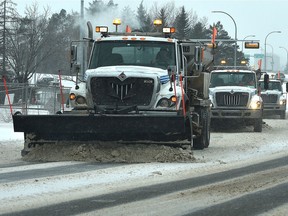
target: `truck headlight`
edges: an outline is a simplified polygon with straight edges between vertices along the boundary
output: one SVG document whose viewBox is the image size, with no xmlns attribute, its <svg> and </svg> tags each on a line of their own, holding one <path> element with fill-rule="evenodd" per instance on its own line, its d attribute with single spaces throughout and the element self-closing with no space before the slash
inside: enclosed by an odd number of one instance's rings
<svg viewBox="0 0 288 216">
<path fill-rule="evenodd" d="M 176 98 L 177 97 L 173 96 L 172 97 L 168 99 L 169 98 L 163 98 L 159 100 L 156 107 L 159 108 L 168 108 L 175 107 L 176 103 Z"/>
<path fill-rule="evenodd" d="M 280 101 L 280 105 L 286 105 L 286 99 L 281 99 Z"/>
<path fill-rule="evenodd" d="M 86 99 L 82 96 L 77 96 L 75 100 L 76 104 L 81 105 L 86 104 Z"/>
<path fill-rule="evenodd" d="M 251 101 L 250 105 L 251 109 L 257 109 L 261 108 L 261 102 L 259 101 L 254 100 L 256 101 Z"/>
</svg>

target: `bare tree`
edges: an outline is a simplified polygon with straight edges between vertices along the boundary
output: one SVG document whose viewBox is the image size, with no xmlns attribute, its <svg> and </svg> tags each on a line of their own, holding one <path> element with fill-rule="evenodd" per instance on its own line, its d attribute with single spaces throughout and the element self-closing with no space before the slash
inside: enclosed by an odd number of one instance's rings
<svg viewBox="0 0 288 216">
<path fill-rule="evenodd" d="M 7 44 L 9 44 L 9 39 L 7 34 L 12 30 L 11 25 L 15 22 L 17 22 L 17 17 L 19 16 L 15 9 L 15 5 L 17 5 L 11 0 L 1 0 L 0 3 L 0 44 L 1 62 L 0 60 L 1 68 L 0 72 L 1 78 L 3 75 L 6 76 L 6 80 L 8 77 L 8 81 L 10 81 L 10 77 L 11 73 L 12 72 L 11 67 L 8 63 L 9 57 L 8 59 L 7 52 Z"/>
<path fill-rule="evenodd" d="M 20 83 L 27 83 L 29 79 L 33 76 L 39 64 L 50 55 L 51 55 L 53 51 L 53 47 L 43 50 L 42 48 L 47 41 L 52 39 L 46 36 L 50 33 L 46 31 L 49 21 L 48 19 L 49 15 L 49 8 L 44 9 L 43 14 L 39 14 L 38 10 L 38 6 L 36 3 L 31 6 L 26 8 L 26 14 L 25 18 L 19 18 L 18 22 L 13 24 L 13 30 L 8 32 L 9 42 L 8 46 L 7 53 L 9 59 L 9 63 L 13 68 L 15 72 L 17 81 Z"/>
</svg>

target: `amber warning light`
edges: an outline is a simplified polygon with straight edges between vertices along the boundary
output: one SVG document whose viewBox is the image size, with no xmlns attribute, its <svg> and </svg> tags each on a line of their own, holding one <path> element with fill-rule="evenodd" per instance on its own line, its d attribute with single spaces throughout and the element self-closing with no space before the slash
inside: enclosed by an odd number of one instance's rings
<svg viewBox="0 0 288 216">
<path fill-rule="evenodd" d="M 245 42 L 245 48 L 248 49 L 259 49 L 260 45 L 259 47 L 259 42 Z"/>
<path fill-rule="evenodd" d="M 176 31 L 177 30 L 173 27 L 166 27 L 164 28 L 163 29 L 163 33 L 175 33 Z"/>
<path fill-rule="evenodd" d="M 108 31 L 108 27 L 106 26 L 96 26 L 95 32 L 96 31 L 98 33 L 107 33 Z"/>
</svg>

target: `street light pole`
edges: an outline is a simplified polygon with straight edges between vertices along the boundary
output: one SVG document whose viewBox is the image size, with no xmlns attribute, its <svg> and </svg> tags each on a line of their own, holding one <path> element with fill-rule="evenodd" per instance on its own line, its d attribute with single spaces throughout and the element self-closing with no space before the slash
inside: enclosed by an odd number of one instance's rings
<svg viewBox="0 0 288 216">
<path fill-rule="evenodd" d="M 244 36 L 242 43 L 242 53 L 243 51 L 243 44 L 246 38 L 251 37 L 255 37 L 255 35 L 249 35 L 245 37 Z"/>
<path fill-rule="evenodd" d="M 274 67 L 274 51 L 273 46 L 267 43 L 266 45 L 270 46 L 272 50 L 271 63 L 271 69 L 273 73 L 273 67 L 274 69 L 273 65 Z"/>
<path fill-rule="evenodd" d="M 285 50 L 286 52 L 287 59 L 286 62 L 286 68 L 284 69 L 288 70 L 288 50 L 284 47 L 280 46 L 279 48 L 281 48 Z"/>
<path fill-rule="evenodd" d="M 273 31 L 269 33 L 268 33 L 265 38 L 265 42 L 264 45 L 265 51 L 264 58 L 265 62 L 263 63 L 265 63 L 264 66 L 264 71 L 267 72 L 266 69 L 266 42 L 269 35 L 273 33 L 281 33 L 281 31 Z"/>
<path fill-rule="evenodd" d="M 222 13 L 227 15 L 231 18 L 234 23 L 235 27 L 235 40 L 234 55 L 234 65 L 236 68 L 237 56 L 237 26 L 235 21 L 231 15 L 226 12 L 222 11 L 212 11 L 212 13 Z"/>
</svg>

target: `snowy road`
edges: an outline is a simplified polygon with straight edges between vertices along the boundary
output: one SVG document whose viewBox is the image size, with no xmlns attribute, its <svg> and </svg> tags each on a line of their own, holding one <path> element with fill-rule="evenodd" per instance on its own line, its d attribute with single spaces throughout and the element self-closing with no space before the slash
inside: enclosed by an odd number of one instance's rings
<svg viewBox="0 0 288 216">
<path fill-rule="evenodd" d="M 0 147 L 0 214 L 13 215 L 69 215 L 73 214 L 82 215 L 205 215 L 213 213 L 213 215 L 236 215 L 253 215 L 257 214 L 270 215 L 285 215 L 288 211 L 288 162 L 287 120 L 265 119 L 265 123 L 262 133 L 254 133 L 251 128 L 232 129 L 228 131 L 216 132 L 211 133 L 211 143 L 209 148 L 202 151 L 192 151 L 196 161 L 188 163 L 136 163 L 138 164 L 69 162 L 31 163 L 22 161 L 20 157 L 20 151 L 23 145 L 22 134 L 11 133 L 12 129 L 11 124 L 1 123 L 1 135 L 5 130 L 5 139 L 1 136 Z"/>
</svg>

